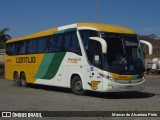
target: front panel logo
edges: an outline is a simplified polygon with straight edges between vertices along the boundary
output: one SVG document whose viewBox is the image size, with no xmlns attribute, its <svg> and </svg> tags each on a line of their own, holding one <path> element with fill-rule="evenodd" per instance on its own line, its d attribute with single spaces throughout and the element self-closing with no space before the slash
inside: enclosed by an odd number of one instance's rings
<svg viewBox="0 0 160 120">
<path fill-rule="evenodd" d="M 98 88 L 98 83 L 99 85 L 100 81 L 92 81 L 90 84 L 88 81 L 88 83 L 94 91 L 95 90 Z"/>
</svg>

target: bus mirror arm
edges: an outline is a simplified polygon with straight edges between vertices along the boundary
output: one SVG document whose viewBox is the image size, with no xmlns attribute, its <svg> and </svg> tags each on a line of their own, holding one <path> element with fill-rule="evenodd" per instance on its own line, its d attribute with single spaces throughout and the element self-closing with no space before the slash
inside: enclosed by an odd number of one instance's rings
<svg viewBox="0 0 160 120">
<path fill-rule="evenodd" d="M 149 50 L 149 55 L 152 55 L 153 53 L 153 45 L 149 42 L 145 40 L 140 40 L 140 43 L 143 44 L 147 45 Z"/>
<path fill-rule="evenodd" d="M 102 49 L 102 53 L 106 54 L 107 52 L 107 45 L 106 41 L 102 38 L 98 37 L 89 37 L 91 41 L 92 40 L 100 42 Z"/>
</svg>

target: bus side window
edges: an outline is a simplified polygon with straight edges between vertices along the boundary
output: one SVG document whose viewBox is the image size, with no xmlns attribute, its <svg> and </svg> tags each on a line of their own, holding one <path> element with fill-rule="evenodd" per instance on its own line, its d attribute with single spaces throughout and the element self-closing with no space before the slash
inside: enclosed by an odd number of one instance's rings
<svg viewBox="0 0 160 120">
<path fill-rule="evenodd" d="M 78 38 L 76 32 L 69 32 L 60 34 L 56 35 L 53 35 L 50 40 L 50 44 L 51 44 L 50 48 L 50 52 L 73 52 L 77 54 L 81 55 L 80 44 L 79 46 Z"/>
<path fill-rule="evenodd" d="M 73 31 L 72 36 L 71 43 L 72 41 L 71 47 L 71 51 L 79 55 L 82 55 L 79 42 L 78 39 L 76 32 L 74 32 Z"/>
<path fill-rule="evenodd" d="M 80 31 L 81 36 L 82 40 L 83 43 L 86 50 L 88 50 L 89 38 L 89 32 L 87 31 Z"/>
<path fill-rule="evenodd" d="M 39 53 L 45 53 L 49 51 L 49 47 L 48 43 L 49 41 L 49 37 L 40 37 L 42 38 L 38 38 L 37 41 L 38 42 L 37 51 Z"/>
<path fill-rule="evenodd" d="M 37 51 L 37 40 L 35 39 L 30 39 L 32 40 L 28 40 L 27 43 L 27 53 L 30 54 L 38 52 Z"/>
<path fill-rule="evenodd" d="M 30 40 L 28 41 L 27 42 L 27 52 L 28 54 L 32 53 L 32 41 Z"/>
<path fill-rule="evenodd" d="M 50 46 L 51 52 L 58 52 L 59 50 L 58 44 L 59 40 L 58 42 L 59 38 L 58 35 L 54 35 L 53 37 L 52 35 L 50 42 L 51 40 L 51 48 Z"/>
<path fill-rule="evenodd" d="M 99 35 L 97 31 L 89 30 L 80 30 L 79 33 L 80 31 L 81 38 L 85 49 L 89 60 L 90 55 L 90 51 L 89 46 L 90 42 L 89 37 L 98 37 Z"/>
<path fill-rule="evenodd" d="M 26 41 L 19 41 L 21 42 L 17 42 L 17 54 L 26 54 Z"/>
<path fill-rule="evenodd" d="M 11 47 L 12 49 L 12 44 L 8 43 L 7 45 L 6 43 L 6 53 L 7 55 L 11 55 L 12 54 Z"/>
<path fill-rule="evenodd" d="M 70 52 L 71 52 L 72 41 L 71 40 L 71 33 L 69 32 L 70 33 L 66 33 L 65 36 L 65 51 Z"/>
<path fill-rule="evenodd" d="M 49 44 L 50 42 L 49 51 L 50 53 L 53 52 L 53 47 L 54 43 L 53 36 L 50 37 L 50 40 Z"/>
<path fill-rule="evenodd" d="M 66 44 L 65 40 L 65 36 L 63 34 L 59 34 L 57 35 L 53 35 L 50 40 L 50 45 L 51 43 L 50 48 L 50 52 L 66 52 L 66 49 L 65 44 Z"/>
<path fill-rule="evenodd" d="M 45 52 L 50 52 L 51 41 L 50 40 L 51 36 L 48 36 L 46 39 L 46 47 L 44 52 L 47 53 Z"/>
<path fill-rule="evenodd" d="M 66 51 L 65 48 L 65 39 L 63 35 L 60 35 L 59 37 L 59 41 L 58 39 L 59 43 L 58 41 L 59 52 L 65 52 Z"/>
<path fill-rule="evenodd" d="M 15 43 L 13 43 L 11 47 L 11 55 L 16 55 L 17 53 L 17 44 Z"/>
</svg>

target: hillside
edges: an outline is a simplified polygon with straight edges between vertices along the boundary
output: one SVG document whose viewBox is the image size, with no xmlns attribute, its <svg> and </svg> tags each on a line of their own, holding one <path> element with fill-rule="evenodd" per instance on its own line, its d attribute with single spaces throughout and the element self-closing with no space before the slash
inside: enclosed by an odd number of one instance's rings
<svg viewBox="0 0 160 120">
<path fill-rule="evenodd" d="M 142 45 L 145 55 L 146 60 L 147 59 L 158 58 L 156 57 L 160 58 L 160 38 L 157 38 L 156 35 L 153 34 L 148 36 L 144 35 L 140 35 L 139 38 L 139 39 L 148 41 L 149 42 L 153 45 L 153 55 L 149 55 L 148 52 L 149 54 L 148 49 L 147 45 L 142 44 L 144 45 Z"/>
</svg>

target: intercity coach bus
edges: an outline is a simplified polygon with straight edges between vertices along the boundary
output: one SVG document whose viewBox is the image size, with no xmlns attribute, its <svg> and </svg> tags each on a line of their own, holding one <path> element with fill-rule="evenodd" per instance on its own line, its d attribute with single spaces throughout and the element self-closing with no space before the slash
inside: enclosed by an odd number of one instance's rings
<svg viewBox="0 0 160 120">
<path fill-rule="evenodd" d="M 38 84 L 52 86 L 57 86 L 62 87 L 71 88 L 74 94 L 81 95 L 85 94 L 86 90 L 105 92 L 137 91 L 143 90 L 145 81 L 144 76 L 144 60 L 143 55 L 140 44 L 140 40 L 138 40 L 136 32 L 130 29 L 124 27 L 113 25 L 108 24 L 92 23 L 78 23 L 60 27 L 42 31 L 19 38 L 12 39 L 6 42 L 5 58 L 5 77 L 7 80 L 11 80 L 15 81 L 16 85 L 25 87 L 28 84 Z"/>
</svg>

